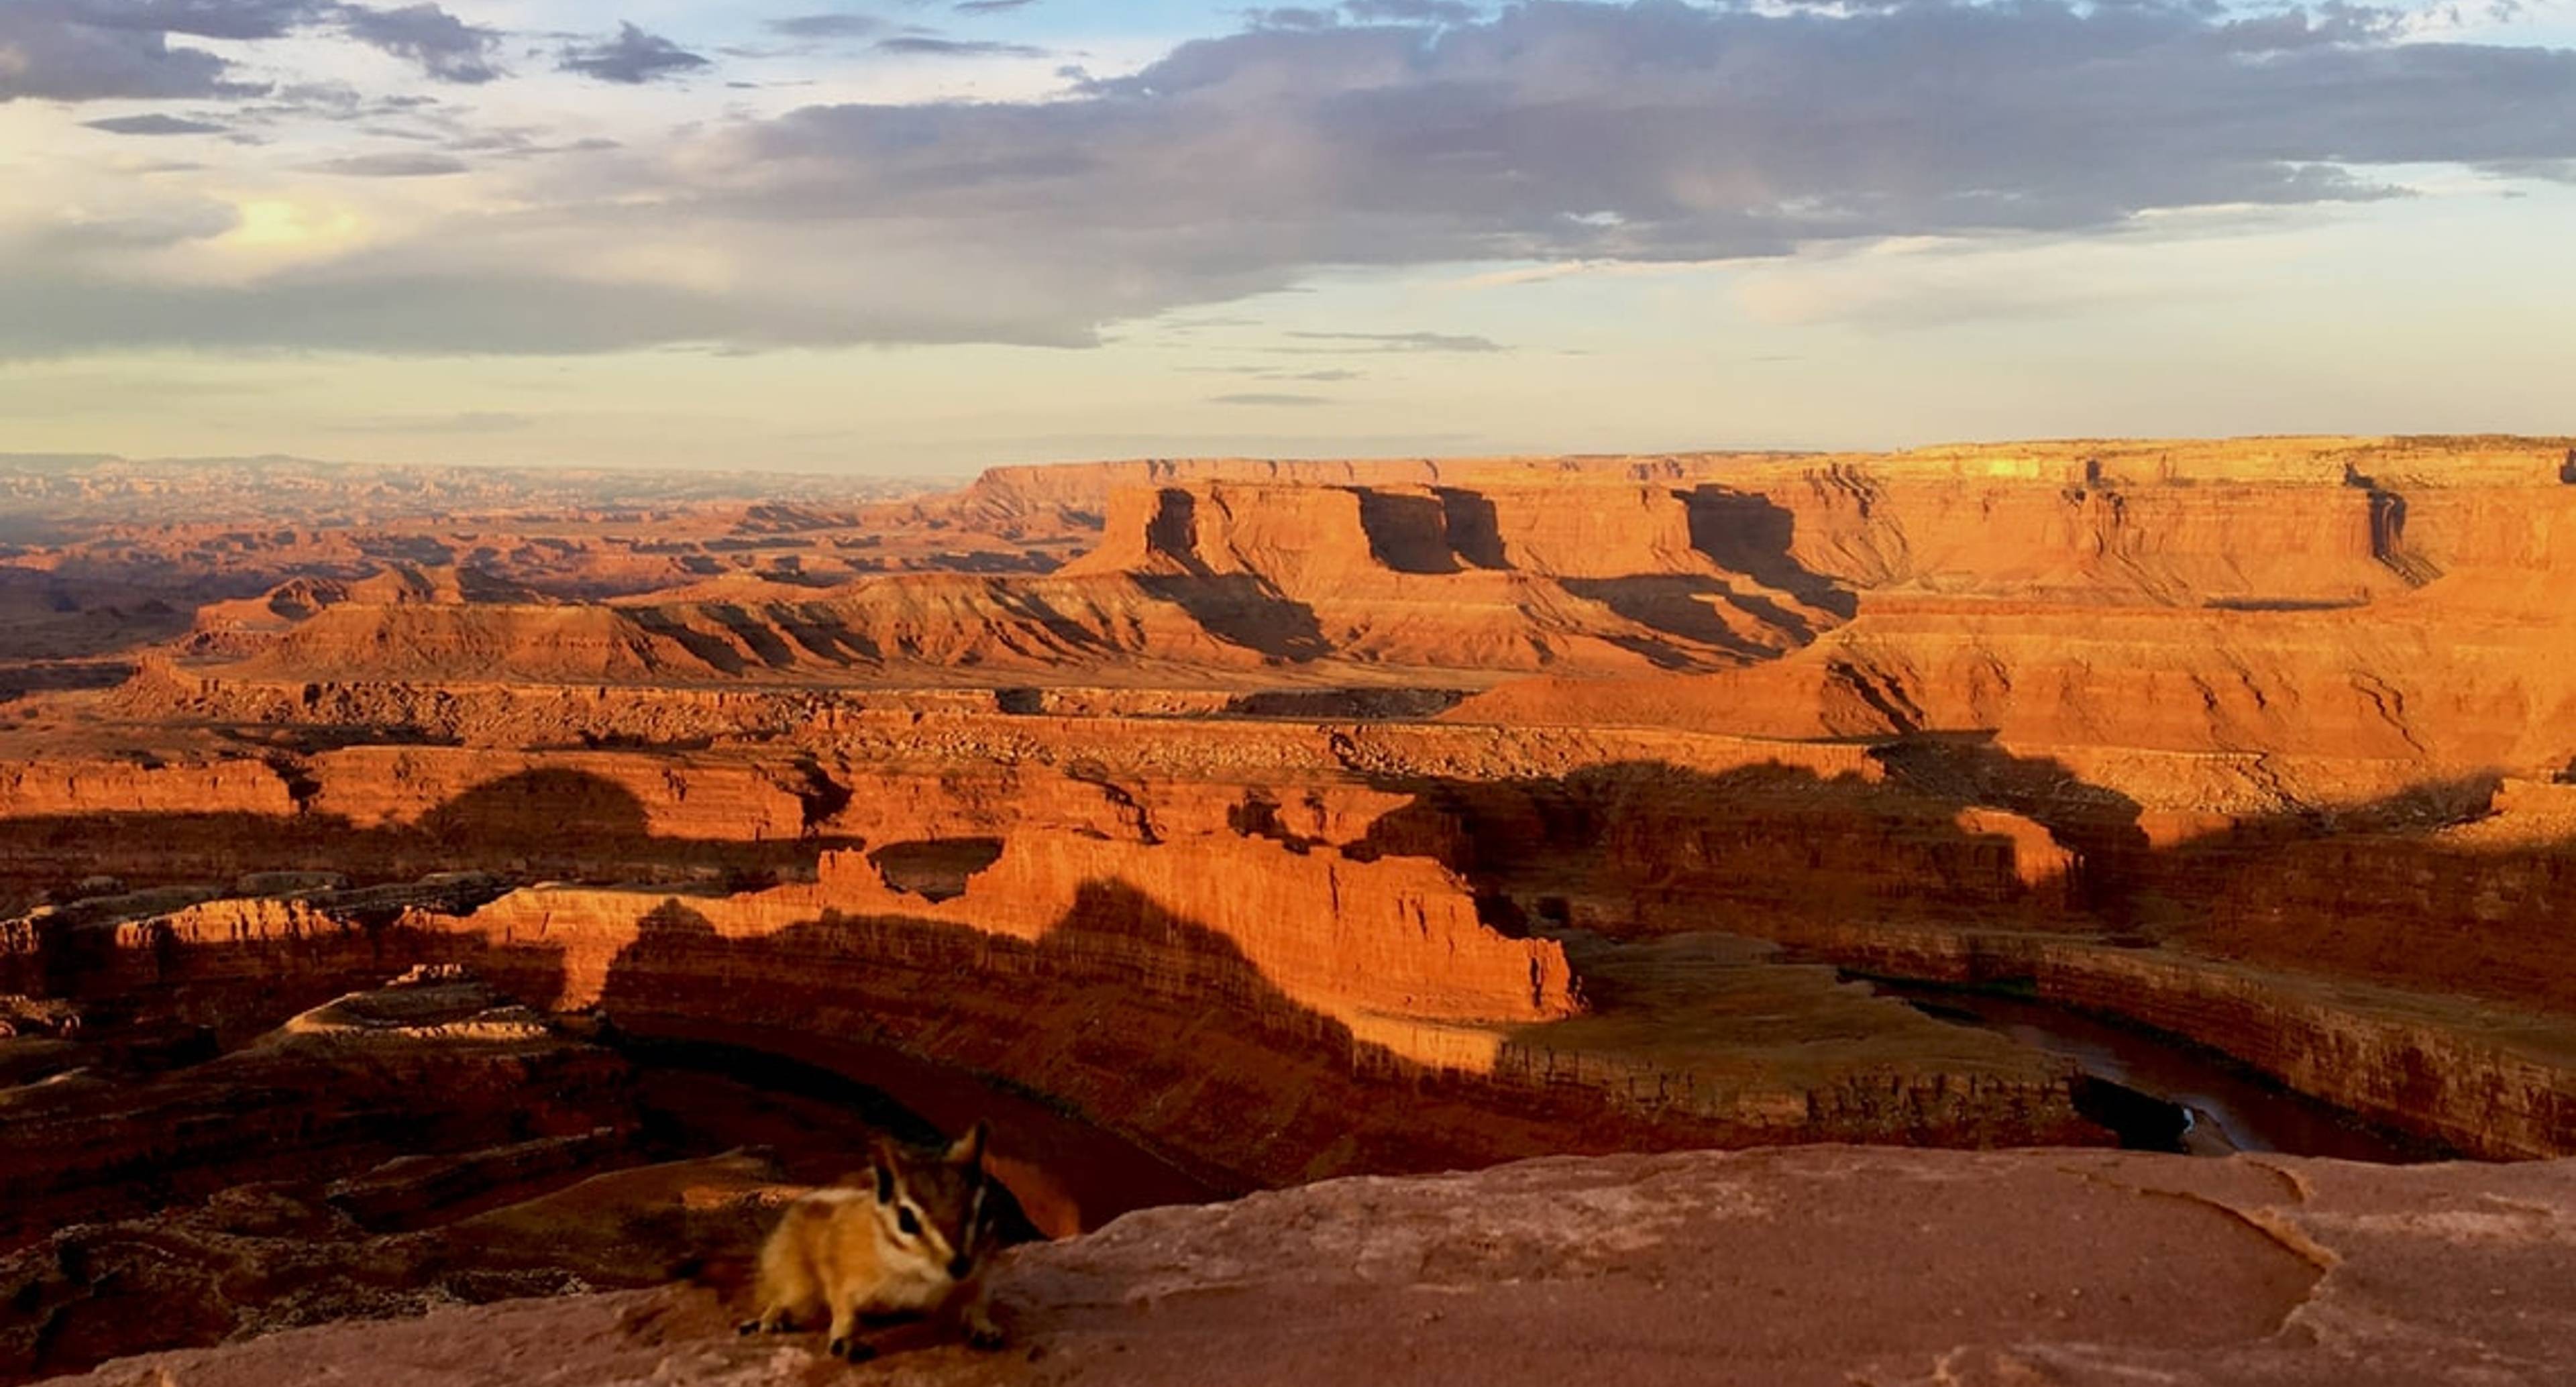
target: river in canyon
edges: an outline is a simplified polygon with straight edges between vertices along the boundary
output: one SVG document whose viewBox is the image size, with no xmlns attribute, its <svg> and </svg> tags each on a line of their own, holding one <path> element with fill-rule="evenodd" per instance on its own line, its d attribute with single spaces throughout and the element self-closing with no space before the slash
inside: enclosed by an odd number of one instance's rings
<svg viewBox="0 0 2576 1387">
<path fill-rule="evenodd" d="M 2088 1102 L 2132 1147 L 2215 1155 L 2243 1150 L 2392 1164 L 2446 1159 L 2452 1152 L 2366 1122 L 2344 1109 L 2284 1087 L 2219 1052 L 2143 1027 L 2126 1024 L 2046 1001 L 1997 991 L 1867 977 L 1858 979 L 1938 1020 L 1988 1030 L 2076 1064 L 2096 1086 Z"/>
</svg>

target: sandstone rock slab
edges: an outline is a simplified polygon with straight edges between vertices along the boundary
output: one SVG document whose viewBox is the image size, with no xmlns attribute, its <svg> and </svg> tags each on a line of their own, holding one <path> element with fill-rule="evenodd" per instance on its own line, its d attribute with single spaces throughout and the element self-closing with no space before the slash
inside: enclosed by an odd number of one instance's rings
<svg viewBox="0 0 2576 1387">
<path fill-rule="evenodd" d="M 1014 1348 L 991 1356 L 936 1344 L 844 1369 L 804 1340 L 736 1341 L 713 1294 L 684 1288 L 442 1311 L 416 1321 L 323 1327 L 220 1349 L 123 1360 L 78 1381 L 89 1387 L 279 1387 L 361 1381 L 399 1387 L 492 1383 L 1156 1383 L 1823 1384 L 2554 1382 L 2576 1377 L 2576 1163 L 2395 1168 L 2264 1158 L 2218 1160 L 2048 1150 L 1979 1154 L 1814 1147 L 1753 1152 L 1542 1160 L 1446 1177 L 1345 1179 L 1220 1205 L 1140 1211 L 1086 1238 L 1024 1250 L 997 1283 Z"/>
</svg>

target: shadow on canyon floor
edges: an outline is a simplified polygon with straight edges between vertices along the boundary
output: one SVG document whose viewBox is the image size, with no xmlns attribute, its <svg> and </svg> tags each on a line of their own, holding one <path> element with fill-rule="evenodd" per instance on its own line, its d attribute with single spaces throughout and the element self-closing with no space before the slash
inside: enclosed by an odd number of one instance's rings
<svg viewBox="0 0 2576 1387">
<path fill-rule="evenodd" d="M 310 866 L 387 877 L 485 863 L 525 876 L 687 864 L 667 912 L 609 962 L 601 1002 L 617 1013 L 720 1028 L 710 1037 L 772 1049 L 799 1032 L 950 1061 L 1111 1121 L 1150 1107 L 1158 1142 L 1208 1185 L 1284 1181 L 1344 1170 L 1421 1168 L 1561 1149 L 1570 1130 L 1602 1149 L 1743 1141 L 1721 1123 L 1646 1122 L 1574 1089 L 1410 1066 L 1280 992 L 1229 939 L 1111 880 L 1085 883 L 1076 907 L 1032 942 L 912 917 L 820 918 L 756 938 L 724 938 L 689 899 L 808 872 L 821 839 L 745 844 L 657 838 L 632 794 L 596 777 L 549 771 L 477 788 L 404 830 L 216 815 L 0 822 L 0 856 L 53 878 L 135 866 L 88 838 L 107 834 L 130 855 L 140 843 L 172 874 Z M 1587 928 L 1646 934 L 1719 931 L 1798 942 L 1803 932 L 1887 923 L 2030 931 L 2111 945 L 2160 945 L 2292 971 L 2576 1011 L 2576 959 L 2552 903 L 2576 883 L 2576 845 L 2562 839 L 2496 851 L 2462 852 L 2433 832 L 2485 803 L 2480 785 L 2428 785 L 2333 821 L 2289 815 L 2159 848 L 2150 845 L 2136 805 L 2045 760 L 2015 757 L 1977 738 L 1913 739 L 1876 750 L 1884 778 L 1830 777 L 1775 763 L 1710 774 L 1643 762 L 1520 781 L 1383 780 L 1413 802 L 1380 818 L 1350 852 L 1437 857 L 1466 875 L 1488 920 L 1507 931 Z M 561 943 L 492 943 L 390 927 L 386 918 L 278 939 L 145 950 L 79 949 L 72 932 L 0 955 L 0 987 L 112 998 L 208 1022 L 243 1015 L 262 1025 L 420 961 L 468 960 L 540 1005 L 565 1001 L 567 963 Z M 1276 809 L 1249 798 L 1235 831 L 1291 841 Z M 1243 1151 L 1247 1130 L 1269 1133 L 1239 1167 L 1204 1154 Z"/>
<path fill-rule="evenodd" d="M 2248 818 L 2174 842 L 2154 842 L 2139 803 L 2044 757 L 2017 757 L 1980 734 L 1935 734 L 1889 741 L 1869 751 L 1883 777 L 1827 776 L 1777 762 L 1706 773 L 1651 762 L 1589 767 L 1562 777 L 1487 781 L 1377 777 L 1376 787 L 1413 794 L 1413 803 L 1376 820 L 1353 853 L 1432 856 L 1464 874 L 1487 901 L 1511 901 L 1561 924 L 1588 909 L 1613 912 L 1612 925 L 1659 933 L 1698 927 L 1767 936 L 1790 924 L 1886 921 L 2057 931 L 2127 945 L 2165 944 L 2206 956 L 2422 991 L 2576 1013 L 2576 940 L 2563 929 L 2563 903 L 2576 899 L 2576 835 L 2472 847 L 2443 836 L 2490 813 L 2494 777 L 2438 778 L 2336 813 L 2294 812 Z M 2034 836 L 1974 816 L 1996 809 L 2029 821 Z M 1504 907 L 1489 916 L 1503 928 L 1528 927 Z"/>
<path fill-rule="evenodd" d="M 496 871 L 530 879 L 613 881 L 692 873 L 711 880 L 764 880 L 811 869 L 820 850 L 863 846 L 857 838 L 816 833 L 762 840 L 687 838 L 654 833 L 649 810 L 633 791 L 608 778 L 573 768 L 538 768 L 500 777 L 458 794 L 412 822 L 368 826 L 308 809 L 289 817 L 243 812 L 106 814 L 0 818 L 0 887 L 62 890 L 85 877 L 106 873 L 136 885 L 228 881 L 247 873 L 289 870 L 341 872 L 362 881 L 402 881 L 437 872 Z"/>
<path fill-rule="evenodd" d="M 623 1028 L 711 1037 L 840 1066 L 860 1058 L 872 1084 L 887 1054 L 924 1055 L 992 1079 L 1001 1093 L 1056 1113 L 1055 1147 L 1015 1153 L 1054 1176 L 1081 1227 L 1145 1204 L 1358 1171 L 1434 1171 L 1536 1154 L 1740 1143 L 1747 1134 L 1713 1121 L 1661 1120 L 1615 1109 L 1596 1093 L 1432 1069 L 1356 1037 L 1346 1024 L 1284 994 L 1226 935 L 1176 915 L 1119 881 L 1085 882 L 1066 916 L 1032 941 L 923 918 L 832 913 L 755 937 L 726 937 L 687 899 L 666 900 L 617 954 L 596 1003 Z M 908 1106 L 954 1127 L 972 1119 L 956 1095 L 897 1082 L 889 1089 Z M 506 978 L 510 961 L 498 950 L 481 955 L 477 968 Z M 1138 1167 L 1132 1142 L 1149 1142 L 1163 1164 Z M 1090 1126 L 1121 1134 L 1106 1160 Z"/>
</svg>

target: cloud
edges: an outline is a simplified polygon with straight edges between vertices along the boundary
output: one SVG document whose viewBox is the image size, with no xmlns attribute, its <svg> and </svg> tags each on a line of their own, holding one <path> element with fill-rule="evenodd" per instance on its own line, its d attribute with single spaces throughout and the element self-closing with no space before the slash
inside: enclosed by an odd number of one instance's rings
<svg viewBox="0 0 2576 1387">
<path fill-rule="evenodd" d="M 227 202 L 199 197 L 184 197 L 154 205 L 128 208 L 104 214 L 73 214 L 33 231 L 27 238 L 36 251 L 69 260 L 115 251 L 154 251 L 223 235 L 239 225 L 239 210 Z"/>
<path fill-rule="evenodd" d="M 567 46 L 560 55 L 559 68 L 605 81 L 634 85 L 709 65 L 709 59 L 681 48 L 669 39 L 646 32 L 630 22 L 623 22 L 616 38 L 593 44 Z"/>
<path fill-rule="evenodd" d="M 0 102 L 23 96 L 73 101 L 113 98 L 198 98 L 257 94 L 263 87 L 227 81 L 232 64 L 211 51 L 171 44 L 171 36 L 250 43 L 335 26 L 352 39 L 418 63 L 433 79 L 480 83 L 500 74 L 492 59 L 501 35 L 463 22 L 432 3 L 383 10 L 331 0 L 7 0 L 0 4 Z"/>
<path fill-rule="evenodd" d="M 1328 405 L 1334 402 L 1326 397 L 1305 394 L 1258 392 L 1243 392 L 1217 395 L 1209 398 L 1209 403 L 1229 406 L 1302 408 Z"/>
<path fill-rule="evenodd" d="M 229 349 L 308 348 L 391 355 L 577 355 L 663 344 L 782 347 L 851 342 L 856 310 L 859 341 L 960 342 L 987 340 L 984 303 L 961 310 L 954 290 L 924 275 L 897 272 L 892 280 L 913 292 L 884 295 L 857 311 L 845 281 L 816 288 L 824 272 L 811 264 L 776 282 L 728 289 L 595 277 L 578 257 L 559 254 L 551 264 L 510 264 L 511 259 L 540 260 L 523 240 L 505 238 L 496 246 L 389 247 L 239 285 L 134 281 L 89 269 L 70 256 L 59 257 L 44 273 L 0 275 L 0 360 L 55 356 L 147 344 Z M 1089 336 L 1074 332 L 1050 338 L 1030 331 L 1021 340 L 1052 346 L 1086 346 Z M 996 299 L 1025 291 L 1006 279 L 991 290 Z"/>
<path fill-rule="evenodd" d="M 795 38 L 833 38 L 864 37 L 881 32 L 887 27 L 885 20 L 871 15 L 840 12 L 828 12 L 789 17 L 772 21 L 766 26 L 773 32 Z"/>
<path fill-rule="evenodd" d="M 1341 9 L 1353 19 L 1364 23 L 1395 22 L 1464 23 L 1476 18 L 1480 12 L 1477 6 L 1454 0 L 1344 0 Z"/>
<path fill-rule="evenodd" d="M 1295 340 L 1347 343 L 1360 350 L 1389 352 L 1497 353 L 1510 349 L 1483 336 L 1447 334 L 1423 331 L 1393 333 L 1293 331 L 1284 335 Z"/>
<path fill-rule="evenodd" d="M 158 136 L 225 132 L 229 127 L 218 123 L 175 117 L 159 113 L 148 113 L 129 116 L 107 118 L 82 122 L 86 127 L 116 134 Z"/>
<path fill-rule="evenodd" d="M 1012 12 L 1032 5 L 1036 0 L 958 0 L 951 8 L 959 14 L 977 15 Z"/>
<path fill-rule="evenodd" d="M 1329 27 L 1338 23 L 1339 17 L 1335 10 L 1304 7 L 1271 7 L 1246 11 L 1246 18 L 1254 28 L 1311 30 Z"/>
<path fill-rule="evenodd" d="M 2338 8 L 2238 17 L 2184 0 L 2089 4 L 2028 0 L 1712 8 L 1661 0 L 1622 5 L 1531 0 L 1467 22 L 1433 12 L 1308 29 L 1264 28 L 1183 44 L 1135 72 L 1028 100 L 834 105 L 706 123 L 660 148 L 605 154 L 468 221 L 427 223 L 288 275 L 217 287 L 0 264 L 0 352 L 37 353 L 108 344 L 315 345 L 370 351 L 568 352 L 685 342 L 735 346 L 972 341 L 1085 346 L 1108 324 L 1279 290 L 1326 270 L 1527 262 L 1642 267 L 1718 262 L 1904 239 L 2091 238 L 2175 209 L 2327 207 L 2399 194 L 2389 171 L 2430 164 L 2537 170 L 2576 160 L 2576 51 L 2396 41 L 2370 12 Z M 617 41 L 574 50 L 590 76 L 637 83 L 706 61 L 628 24 Z M 1328 334 L 1282 345 L 1290 352 L 1488 351 L 1503 345 L 1460 333 Z"/>
<path fill-rule="evenodd" d="M 18 0 L 35 11 L 55 13 L 67 22 L 93 27 L 242 41 L 281 37 L 338 8 L 329 0 Z"/>
<path fill-rule="evenodd" d="M 451 175 L 470 171 L 468 163 L 449 155 L 407 151 L 398 151 L 352 156 L 326 161 L 315 166 L 320 171 L 344 175 L 370 177 L 414 177 Z"/>
<path fill-rule="evenodd" d="M 1332 27 L 1347 19 L 1362 24 L 1403 24 L 1434 25 L 1467 23 L 1481 16 L 1481 7 L 1458 0 L 1345 0 L 1338 8 L 1301 6 L 1255 8 L 1243 12 L 1248 27 L 1311 30 Z"/>
<path fill-rule="evenodd" d="M 502 35 L 497 31 L 468 24 L 434 4 L 423 3 L 382 10 L 351 6 L 342 13 L 345 32 L 358 41 L 414 63 L 435 80 L 464 84 L 482 84 L 503 75 L 495 59 Z"/>
<path fill-rule="evenodd" d="M 988 40 L 959 40 L 930 35 L 908 34 L 886 38 L 873 45 L 877 51 L 897 54 L 927 56 L 987 56 L 1044 57 L 1047 50 L 1026 45 Z"/>
<path fill-rule="evenodd" d="M 98 16 L 69 5 L 27 0 L 0 2 L 0 103 L 23 98 L 77 101 L 118 98 L 185 99 L 250 94 L 259 88 L 227 80 L 230 65 L 209 51 L 169 45 L 168 31 L 90 22 Z"/>
<path fill-rule="evenodd" d="M 1805 257 L 1773 263 L 1736 280 L 1736 298 L 1748 317 L 1758 323 L 1784 326 L 1834 322 L 1885 332 L 1935 329 L 1968 323 L 2077 317 L 2107 309 L 2140 308 L 2244 298 L 2260 289 L 2242 270 L 2215 275 L 2207 263 L 2175 253 L 2176 247 L 2124 243 L 2123 237 L 2029 245 L 2015 237 L 1969 243 L 1889 244 L 1852 254 Z"/>
</svg>

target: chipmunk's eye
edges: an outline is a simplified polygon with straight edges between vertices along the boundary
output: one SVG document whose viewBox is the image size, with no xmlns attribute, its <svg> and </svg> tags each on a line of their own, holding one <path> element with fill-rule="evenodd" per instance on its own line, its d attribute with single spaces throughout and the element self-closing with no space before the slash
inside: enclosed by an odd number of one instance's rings
<svg viewBox="0 0 2576 1387">
<path fill-rule="evenodd" d="M 898 1215 L 898 1226 L 905 1237 L 915 1238 L 921 1236 L 922 1226 L 911 1208 L 907 1206 L 900 1209 Z"/>
</svg>

